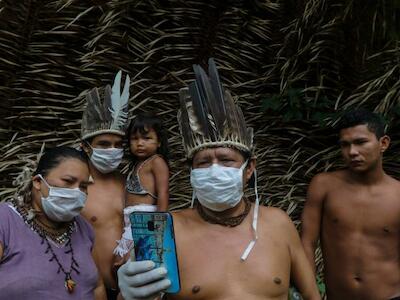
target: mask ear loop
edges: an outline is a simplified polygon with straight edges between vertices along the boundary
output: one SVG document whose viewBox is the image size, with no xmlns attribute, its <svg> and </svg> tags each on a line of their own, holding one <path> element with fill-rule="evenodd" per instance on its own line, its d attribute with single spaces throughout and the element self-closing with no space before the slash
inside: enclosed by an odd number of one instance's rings
<svg viewBox="0 0 400 300">
<path fill-rule="evenodd" d="M 195 192 L 192 186 L 192 196 L 190 208 L 193 208 L 194 207 L 194 203 L 196 196 L 195 197 Z M 189 170 L 192 171 L 192 168 Z"/>
<path fill-rule="evenodd" d="M 51 187 L 44 178 L 41 174 L 37 174 L 37 175 L 46 185 L 50 190 Z"/>
<path fill-rule="evenodd" d="M 193 208 L 194 207 L 194 203 L 196 196 L 195 198 L 195 193 L 193 190 L 192 195 L 192 196 L 190 208 Z"/>
<path fill-rule="evenodd" d="M 258 238 L 257 231 L 258 216 L 259 210 L 259 201 L 257 185 L 257 172 L 255 168 L 254 173 L 254 177 L 255 181 L 254 185 L 256 199 L 254 208 L 253 215 L 252 227 L 254 236 L 253 239 L 249 244 L 243 253 L 241 257 L 241 261 L 245 261 L 255 245 L 256 242 Z"/>
</svg>

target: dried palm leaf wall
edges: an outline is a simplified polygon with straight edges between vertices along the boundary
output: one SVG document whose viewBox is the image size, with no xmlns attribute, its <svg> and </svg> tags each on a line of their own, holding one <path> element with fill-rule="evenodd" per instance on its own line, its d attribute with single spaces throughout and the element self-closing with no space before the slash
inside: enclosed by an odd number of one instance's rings
<svg viewBox="0 0 400 300">
<path fill-rule="evenodd" d="M 337 148 L 335 131 L 330 128 L 344 110 L 360 106 L 382 113 L 388 120 L 393 143 L 385 158 L 385 167 L 390 174 L 399 177 L 399 94 L 400 74 L 399 19 L 400 7 L 397 1 L 316 1 L 184 1 L 172 0 L 120 1 L 55 1 L 1 0 L 0 5 L 0 196 L 4 199 L 13 193 L 12 181 L 29 159 L 33 159 L 44 141 L 49 146 L 64 144 L 77 145 L 85 92 L 90 88 L 110 83 L 118 68 L 130 74 L 132 79 L 130 106 L 132 116 L 141 111 L 154 111 L 163 118 L 169 133 L 171 177 L 171 200 L 173 208 L 186 206 L 190 200 L 188 173 L 184 160 L 176 119 L 178 100 L 177 90 L 193 78 L 191 67 L 192 63 L 205 63 L 210 56 L 215 56 L 224 84 L 229 86 L 243 108 L 247 121 L 256 129 L 256 137 L 259 178 L 259 189 L 263 203 L 283 207 L 297 224 L 304 200 L 308 181 L 318 172 L 342 166 Z"/>
</svg>

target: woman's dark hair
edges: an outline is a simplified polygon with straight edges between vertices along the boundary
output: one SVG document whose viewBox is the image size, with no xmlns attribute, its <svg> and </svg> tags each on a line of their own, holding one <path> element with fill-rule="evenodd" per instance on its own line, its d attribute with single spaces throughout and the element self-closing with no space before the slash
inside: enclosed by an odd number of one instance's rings
<svg viewBox="0 0 400 300">
<path fill-rule="evenodd" d="M 364 109 L 360 108 L 355 110 L 349 111 L 344 114 L 337 127 L 338 132 L 342 131 L 340 130 L 361 125 L 366 125 L 369 131 L 375 134 L 378 140 L 385 135 L 385 123 L 383 119 L 379 114 L 368 111 Z"/>
<path fill-rule="evenodd" d="M 132 135 L 138 132 L 142 134 L 146 134 L 152 128 L 156 133 L 158 139 L 160 143 L 160 145 L 157 150 L 157 153 L 162 155 L 166 161 L 168 158 L 168 140 L 165 132 L 160 118 L 150 113 L 142 114 L 137 115 L 135 119 L 130 123 L 127 133 L 128 144 L 130 145 Z"/>
<path fill-rule="evenodd" d="M 44 154 L 40 158 L 37 168 L 32 175 L 40 174 L 45 177 L 51 170 L 57 167 L 60 163 L 66 159 L 74 158 L 79 160 L 88 165 L 88 160 L 87 156 L 84 151 L 77 150 L 73 148 L 66 146 L 60 146 L 45 150 Z"/>
</svg>

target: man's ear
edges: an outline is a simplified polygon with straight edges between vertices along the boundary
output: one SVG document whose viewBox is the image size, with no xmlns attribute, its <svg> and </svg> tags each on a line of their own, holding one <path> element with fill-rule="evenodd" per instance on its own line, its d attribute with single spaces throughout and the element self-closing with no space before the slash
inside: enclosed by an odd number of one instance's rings
<svg viewBox="0 0 400 300">
<path fill-rule="evenodd" d="M 250 158 L 247 165 L 245 169 L 245 174 L 246 182 L 248 182 L 252 176 L 254 172 L 256 165 L 256 161 L 255 157 L 251 157 L 253 158 Z"/>
<path fill-rule="evenodd" d="M 385 152 L 389 146 L 390 144 L 390 137 L 387 135 L 385 135 L 380 138 L 380 145 L 381 153 Z"/>
</svg>

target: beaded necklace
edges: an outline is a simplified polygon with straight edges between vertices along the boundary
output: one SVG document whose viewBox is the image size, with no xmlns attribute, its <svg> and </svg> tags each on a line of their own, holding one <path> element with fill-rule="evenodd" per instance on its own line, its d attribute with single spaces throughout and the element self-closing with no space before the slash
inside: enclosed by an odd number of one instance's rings
<svg viewBox="0 0 400 300">
<path fill-rule="evenodd" d="M 25 205 L 21 205 L 16 202 L 18 201 L 12 200 L 11 203 L 20 215 L 26 224 L 41 237 L 41 244 L 42 246 L 45 242 L 47 246 L 44 254 L 51 254 L 49 261 L 55 261 L 58 266 L 57 275 L 61 272 L 65 274 L 65 279 L 64 284 L 66 289 L 69 293 L 73 293 L 76 283 L 72 278 L 71 274 L 74 270 L 78 274 L 80 274 L 79 269 L 78 271 L 79 265 L 74 257 L 74 253 L 72 245 L 71 236 L 72 233 L 75 229 L 75 222 L 70 222 L 65 230 L 59 233 L 52 232 L 53 228 L 50 227 L 39 220 L 35 217 L 30 217 L 30 212 Z M 65 244 L 65 248 L 68 248 L 65 251 L 66 254 L 71 253 L 71 262 L 70 267 L 68 272 L 62 265 L 59 259 L 55 253 L 51 244 L 49 240 L 51 240 L 57 244 L 57 245 L 61 245 Z"/>
<path fill-rule="evenodd" d="M 244 197 L 245 207 L 245 208 L 243 212 L 237 216 L 231 217 L 227 217 L 223 218 L 218 216 L 207 214 L 203 207 L 199 204 L 196 207 L 198 212 L 202 219 L 208 222 L 213 224 L 217 224 L 229 227 L 233 227 L 237 226 L 242 223 L 242 222 L 248 214 L 250 210 L 251 206 L 251 203 L 245 198 Z"/>
</svg>

